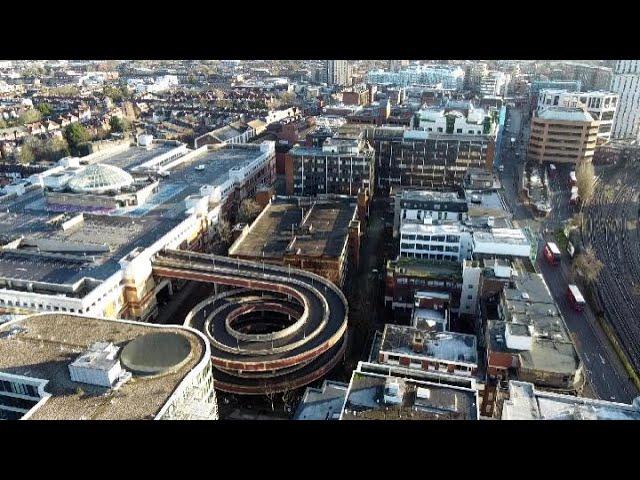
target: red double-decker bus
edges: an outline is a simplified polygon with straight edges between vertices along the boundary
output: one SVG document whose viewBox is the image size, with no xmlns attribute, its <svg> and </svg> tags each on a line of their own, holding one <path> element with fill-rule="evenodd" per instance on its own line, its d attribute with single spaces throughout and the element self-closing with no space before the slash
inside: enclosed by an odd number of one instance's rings
<svg viewBox="0 0 640 480">
<path fill-rule="evenodd" d="M 576 285 L 568 285 L 567 295 L 568 299 L 573 309 L 579 312 L 582 312 L 586 303 L 584 298 Z"/>
<path fill-rule="evenodd" d="M 561 259 L 561 253 L 556 243 L 552 242 L 547 242 L 544 249 L 544 254 L 547 261 L 551 265 L 556 265 Z"/>
</svg>

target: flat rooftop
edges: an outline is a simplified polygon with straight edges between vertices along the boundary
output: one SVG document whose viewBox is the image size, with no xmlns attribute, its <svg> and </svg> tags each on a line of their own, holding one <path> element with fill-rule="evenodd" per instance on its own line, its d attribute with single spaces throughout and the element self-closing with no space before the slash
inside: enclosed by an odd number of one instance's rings
<svg viewBox="0 0 640 480">
<path fill-rule="evenodd" d="M 509 388 L 510 398 L 504 401 L 502 412 L 502 420 L 640 420 L 640 403 L 634 406 L 620 403 L 535 390 L 535 385 L 527 382 L 509 381 Z"/>
<path fill-rule="evenodd" d="M 406 257 L 399 257 L 398 260 L 387 262 L 387 270 L 395 269 L 396 273 L 407 276 L 411 276 L 427 278 L 435 278 L 450 277 L 460 281 L 462 280 L 462 268 L 460 262 L 454 261 L 442 261 L 410 258 Z"/>
<path fill-rule="evenodd" d="M 380 350 L 389 353 L 442 360 L 470 364 L 477 364 L 477 349 L 476 336 L 452 332 L 430 332 L 413 327 L 387 324 L 384 329 Z M 423 340 L 423 348 L 421 352 L 415 352 L 412 346 L 414 337 L 417 333 Z"/>
<path fill-rule="evenodd" d="M 134 145 L 130 145 L 128 149 L 116 153 L 104 152 L 96 152 L 90 156 L 90 162 L 106 164 L 116 166 L 127 171 L 156 157 L 170 151 L 180 145 L 169 142 L 157 142 L 153 141 L 149 147 L 145 147 Z M 86 159 L 80 158 L 81 161 Z"/>
<path fill-rule="evenodd" d="M 433 235 L 436 234 L 452 234 L 459 235 L 464 231 L 464 227 L 458 224 L 433 224 L 411 223 L 405 223 L 400 229 L 402 234 L 420 233 Z"/>
<path fill-rule="evenodd" d="M 338 420 L 346 396 L 348 385 L 343 383 L 325 380 L 320 388 L 307 388 L 294 416 L 294 420 Z"/>
<path fill-rule="evenodd" d="M 123 216 L 116 216 L 84 214 L 84 221 L 64 231 L 59 225 L 47 225 L 44 220 L 41 225 L 34 225 L 31 234 L 25 234 L 19 249 L 0 251 L 0 278 L 59 284 L 72 284 L 83 278 L 94 278 L 98 280 L 104 280 L 120 269 L 119 260 L 137 247 L 147 247 L 178 224 L 179 219 L 163 218 L 152 216 L 134 218 Z"/>
<path fill-rule="evenodd" d="M 460 197 L 457 192 L 449 191 L 444 191 L 418 190 L 403 190 L 401 196 L 401 201 L 432 201 L 458 203 L 466 203 L 465 199 Z M 441 209 L 446 211 L 446 206 Z"/>
<path fill-rule="evenodd" d="M 348 230 L 350 222 L 355 219 L 357 204 L 350 199 L 340 200 L 320 200 L 307 206 L 299 206 L 297 201 L 278 199 L 269 204 L 249 228 L 248 232 L 232 245 L 228 253 L 233 256 L 260 257 L 263 253 L 266 258 L 282 258 L 285 254 L 296 252 L 300 255 L 319 257 L 340 257 L 348 238 Z"/>
<path fill-rule="evenodd" d="M 197 335 L 181 327 L 163 327 L 147 324 L 135 324 L 119 321 L 67 315 L 50 314 L 29 316 L 12 325 L 0 325 L 0 372 L 49 381 L 44 390 L 52 395 L 29 418 L 37 420 L 78 420 L 82 419 L 99 420 L 132 420 L 153 419 L 158 413 L 187 374 L 202 360 L 206 347 L 204 340 Z M 135 376 L 115 391 L 108 388 L 71 381 L 68 366 L 94 342 L 111 342 L 122 348 L 130 341 L 145 334 L 159 331 L 176 333 L 188 339 L 191 349 L 188 360 L 175 370 L 163 375 L 140 377 Z M 21 327 L 12 331 L 15 326 Z"/>
<path fill-rule="evenodd" d="M 491 351 L 511 354 L 519 357 L 522 369 L 552 372 L 565 375 L 573 375 L 580 366 L 580 361 L 574 346 L 570 341 L 563 338 L 547 338 L 538 336 L 534 332 L 532 350 L 517 350 L 511 349 L 506 346 L 505 330 L 508 322 L 489 320 L 487 328 L 489 337 L 489 347 Z M 557 332 L 563 337 L 567 334 L 562 335 L 560 328 Z"/>
<path fill-rule="evenodd" d="M 226 145 L 221 148 L 208 148 L 186 161 L 170 169 L 170 176 L 166 178 L 164 183 L 180 191 L 180 196 L 183 200 L 186 196 L 199 193 L 201 187 L 206 185 L 214 187 L 222 184 L 230 179 L 230 169 L 235 168 L 245 168 L 263 154 L 259 145 L 251 144 L 247 145 Z M 200 165 L 204 166 L 204 170 L 195 170 Z"/>
<path fill-rule="evenodd" d="M 474 243 L 505 243 L 515 245 L 525 245 L 529 244 L 529 240 L 521 229 L 513 228 L 493 228 L 491 232 L 480 231 L 476 231 L 473 233 Z"/>
<path fill-rule="evenodd" d="M 413 379 L 382 375 L 366 372 L 354 371 L 351 380 L 341 419 L 346 420 L 478 420 L 478 398 L 475 390 Z M 394 402 L 385 401 L 385 388 L 390 384 L 397 385 L 398 394 Z"/>
</svg>

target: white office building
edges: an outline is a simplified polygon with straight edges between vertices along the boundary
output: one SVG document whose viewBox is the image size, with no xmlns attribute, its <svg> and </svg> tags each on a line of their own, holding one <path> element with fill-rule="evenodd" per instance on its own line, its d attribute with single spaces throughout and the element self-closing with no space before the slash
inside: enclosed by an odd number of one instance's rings
<svg viewBox="0 0 640 480">
<path fill-rule="evenodd" d="M 518 228 L 493 228 L 490 232 L 480 231 L 474 232 L 473 237 L 473 251 L 474 255 L 484 255 L 518 257 L 529 257 L 531 253 L 531 243 L 522 230 Z"/>
<path fill-rule="evenodd" d="M 615 64 L 614 73 L 611 86 L 611 90 L 619 95 L 618 107 L 613 122 L 612 134 L 611 137 L 617 139 L 630 139 L 634 140 L 638 138 L 640 131 L 640 60 L 618 60 Z"/>
<path fill-rule="evenodd" d="M 505 95 L 510 78 L 510 76 L 500 71 L 490 71 L 481 77 L 480 82 L 480 93 L 484 96 L 501 96 Z"/>
<path fill-rule="evenodd" d="M 544 89 L 539 92 L 537 107 L 537 113 L 540 114 L 550 107 L 584 107 L 594 120 L 599 121 L 598 137 L 598 141 L 608 141 L 610 138 L 619 96 L 618 93 L 602 91 L 580 92 L 570 92 L 566 90 L 558 89 Z"/>
<path fill-rule="evenodd" d="M 494 136 L 497 131 L 497 125 L 488 112 L 482 108 L 475 108 L 471 102 L 467 101 L 450 101 L 444 106 L 429 107 L 422 109 L 417 112 L 417 125 L 418 129 L 429 132 L 465 135 L 487 135 Z"/>
<path fill-rule="evenodd" d="M 467 258 L 471 253 L 471 233 L 465 230 L 462 226 L 453 224 L 435 225 L 431 224 L 405 223 L 400 230 L 400 256 L 403 257 L 438 260 L 461 261 Z"/>
<path fill-rule="evenodd" d="M 440 85 L 445 89 L 462 89 L 465 74 L 463 68 L 443 65 L 412 65 L 396 72 L 381 70 L 381 69 L 368 72 L 367 77 L 367 82 L 375 84 L 388 83 L 400 86 L 417 85 Z"/>
</svg>

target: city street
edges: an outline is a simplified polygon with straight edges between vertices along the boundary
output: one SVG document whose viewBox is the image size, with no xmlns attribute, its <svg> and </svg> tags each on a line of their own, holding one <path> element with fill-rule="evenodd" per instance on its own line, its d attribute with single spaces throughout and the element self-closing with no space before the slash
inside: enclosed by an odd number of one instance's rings
<svg viewBox="0 0 640 480">
<path fill-rule="evenodd" d="M 504 167 L 502 178 L 505 200 L 512 210 L 513 218 L 521 227 L 529 226 L 533 232 L 537 232 L 539 240 L 538 247 L 537 268 L 544 277 L 572 335 L 584 367 L 590 390 L 594 396 L 603 399 L 629 403 L 638 395 L 638 391 L 628 376 L 605 334 L 599 325 L 589 305 L 580 314 L 571 308 L 566 297 L 566 290 L 569 283 L 571 265 L 568 253 L 564 251 L 561 263 L 554 267 L 547 263 L 542 252 L 546 241 L 555 241 L 555 233 L 573 213 L 569 205 L 569 168 L 559 168 L 556 179 L 550 179 L 552 211 L 547 218 L 541 220 L 534 218 L 530 211 L 518 201 L 516 181 L 517 175 L 517 166 L 523 162 L 526 148 L 526 127 L 523 123 L 521 110 L 510 109 L 509 122 L 511 129 L 506 135 L 518 139 L 513 151 L 508 142 L 504 142 L 501 157 Z M 521 154 L 516 157 L 518 150 Z"/>
</svg>

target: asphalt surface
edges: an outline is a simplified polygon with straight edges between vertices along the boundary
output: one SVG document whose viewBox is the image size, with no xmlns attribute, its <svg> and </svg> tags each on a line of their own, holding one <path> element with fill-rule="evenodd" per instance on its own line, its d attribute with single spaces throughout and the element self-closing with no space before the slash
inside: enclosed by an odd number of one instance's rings
<svg viewBox="0 0 640 480">
<path fill-rule="evenodd" d="M 569 168 L 558 168 L 557 178 L 550 180 L 551 188 L 552 211 L 546 219 L 536 219 L 529 209 L 518 201 L 516 180 L 517 176 L 517 167 L 525 160 L 528 129 L 521 110 L 511 109 L 508 118 L 509 129 L 506 134 L 507 138 L 514 137 L 518 140 L 513 149 L 510 140 L 503 143 L 503 148 L 496 166 L 504 165 L 504 170 L 500 175 L 505 199 L 512 212 L 514 221 L 521 227 L 528 226 L 533 232 L 537 232 L 539 240 L 536 267 L 543 276 L 564 318 L 584 367 L 584 372 L 588 382 L 588 392 L 601 399 L 629 403 L 638 395 L 638 391 L 628 376 L 605 334 L 599 325 L 592 311 L 588 306 L 580 313 L 573 310 L 569 304 L 565 294 L 569 283 L 570 261 L 568 253 L 564 251 L 561 263 L 554 267 L 547 263 L 542 252 L 546 241 L 555 241 L 555 232 L 574 214 L 569 205 Z"/>
</svg>

